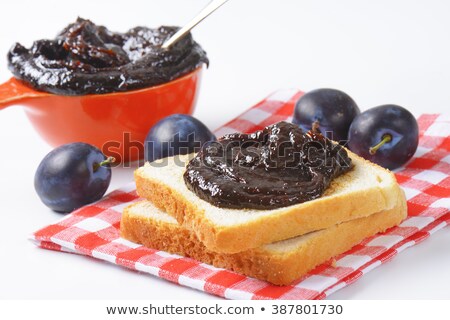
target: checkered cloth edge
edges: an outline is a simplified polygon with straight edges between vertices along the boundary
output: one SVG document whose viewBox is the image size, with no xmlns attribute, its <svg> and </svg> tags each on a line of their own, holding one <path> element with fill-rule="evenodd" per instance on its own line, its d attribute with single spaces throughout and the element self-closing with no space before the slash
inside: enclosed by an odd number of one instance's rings
<svg viewBox="0 0 450 320">
<path fill-rule="evenodd" d="M 365 240 L 348 251 L 336 257 L 332 267 L 331 260 L 317 267 L 303 278 L 288 286 L 275 286 L 268 283 L 221 269 L 190 259 L 144 247 L 120 238 L 119 231 L 121 213 L 124 207 L 138 200 L 134 183 L 112 192 L 101 200 L 77 210 L 56 223 L 43 228 L 32 235 L 30 239 L 42 248 L 90 256 L 132 269 L 138 270 L 176 283 L 229 299 L 321 299 L 350 284 L 366 273 L 390 260 L 403 250 L 421 242 L 438 230 L 450 224 L 450 117 L 444 115 L 431 114 L 419 116 L 418 120 L 420 129 L 420 145 L 414 157 L 407 165 L 396 172 L 396 176 L 406 194 L 408 202 L 408 218 L 400 225 Z M 296 90 L 283 90 L 274 93 L 216 131 L 217 136 L 232 132 L 251 132 L 281 120 L 289 119 L 292 113 L 295 101 L 303 94 Z"/>
</svg>

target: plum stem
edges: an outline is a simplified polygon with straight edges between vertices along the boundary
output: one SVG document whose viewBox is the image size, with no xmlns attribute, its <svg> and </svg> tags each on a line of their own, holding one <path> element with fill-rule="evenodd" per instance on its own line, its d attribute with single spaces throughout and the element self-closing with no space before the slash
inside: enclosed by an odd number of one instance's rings
<svg viewBox="0 0 450 320">
<path fill-rule="evenodd" d="M 99 163 L 95 163 L 94 166 L 94 172 L 98 170 L 100 167 L 105 165 L 114 163 L 116 160 L 115 158 L 110 156 L 111 157 L 106 158 L 106 159 Z"/>
<path fill-rule="evenodd" d="M 379 143 L 374 146 L 370 148 L 369 149 L 369 153 L 372 155 L 374 155 L 380 147 L 382 147 L 384 144 L 392 141 L 392 136 L 389 134 L 385 134 L 382 136 L 382 140 Z"/>
<path fill-rule="evenodd" d="M 317 120 L 315 120 L 312 124 L 311 132 L 312 131 L 314 133 L 320 133 L 320 128 L 319 130 L 320 124 L 321 123 Z"/>
</svg>

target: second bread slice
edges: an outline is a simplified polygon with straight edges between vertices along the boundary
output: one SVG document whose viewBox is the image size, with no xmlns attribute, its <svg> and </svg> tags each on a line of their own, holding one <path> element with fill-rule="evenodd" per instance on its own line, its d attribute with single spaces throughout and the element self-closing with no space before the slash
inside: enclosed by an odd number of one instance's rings
<svg viewBox="0 0 450 320">
<path fill-rule="evenodd" d="M 228 254 L 218 253 L 208 250 L 197 238 L 193 233 L 180 226 L 174 218 L 155 207 L 151 202 L 143 201 L 131 205 L 124 210 L 121 222 L 121 237 L 139 243 L 151 248 L 190 257 L 202 262 L 234 271 L 279 285 L 286 285 L 304 275 L 316 266 L 349 249 L 365 238 L 400 223 L 406 217 L 406 206 L 401 196 L 394 208 L 376 213 L 368 217 L 356 219 L 333 226 L 324 230 L 312 232 L 305 235 L 263 246 L 235 254 Z"/>
</svg>

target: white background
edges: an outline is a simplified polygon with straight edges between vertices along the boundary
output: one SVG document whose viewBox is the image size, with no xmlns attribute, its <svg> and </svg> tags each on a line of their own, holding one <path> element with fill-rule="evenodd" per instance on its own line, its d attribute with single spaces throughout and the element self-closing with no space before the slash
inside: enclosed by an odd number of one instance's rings
<svg viewBox="0 0 450 320">
<path fill-rule="evenodd" d="M 385 103 L 395 103 L 406 107 L 415 114 L 448 112 L 450 105 L 450 2 L 443 0 L 402 1 L 312 0 L 231 0 L 225 6 L 198 27 L 193 34 L 208 53 L 212 65 L 204 74 L 200 97 L 195 115 L 213 129 L 235 116 L 274 90 L 281 88 L 298 88 L 306 91 L 321 87 L 333 87 L 345 91 L 354 98 L 362 110 Z M 215 297 L 89 258 L 39 249 L 26 240 L 29 234 L 61 217 L 41 204 L 33 189 L 33 177 L 40 160 L 51 150 L 32 129 L 19 106 L 0 111 L 0 138 L 1 146 L 0 169 L 1 220 L 0 229 L 0 298 L 170 299 L 210 299 Z M 2 1 L 0 12 L 0 83 L 11 77 L 5 59 L 8 48 L 17 40 L 28 47 L 35 39 L 50 38 L 79 15 L 117 31 L 124 31 L 134 26 L 182 25 L 198 12 L 209 0 L 113 1 L 17 1 Z M 332 295 L 335 299 L 429 299 L 450 298 L 450 230 L 447 226 L 420 245 L 406 250 L 389 263 L 376 269 L 350 286 Z M 116 169 L 113 173 L 112 189 L 132 180 L 132 170 Z"/>
</svg>

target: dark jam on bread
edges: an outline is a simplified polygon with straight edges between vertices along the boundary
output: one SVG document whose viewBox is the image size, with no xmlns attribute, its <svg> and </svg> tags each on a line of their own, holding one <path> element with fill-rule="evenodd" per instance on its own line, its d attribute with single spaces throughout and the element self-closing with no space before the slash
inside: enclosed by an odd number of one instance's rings
<svg viewBox="0 0 450 320">
<path fill-rule="evenodd" d="M 230 134 L 204 146 L 188 164 L 184 176 L 184 180 L 188 188 L 202 199 L 218 207 L 231 208 L 270 209 L 284 207 L 308 201 L 320 197 L 328 187 L 334 178 L 352 169 L 352 163 L 345 149 L 341 146 L 324 137 L 317 129 L 312 132 L 305 133 L 297 126 L 287 122 L 280 122 L 250 134 Z"/>
<path fill-rule="evenodd" d="M 162 84 L 187 74 L 208 61 L 205 51 L 197 44 L 189 34 L 175 44 L 168 50 L 162 50 L 161 45 L 176 32 L 179 28 L 163 26 L 156 29 L 142 27 L 136 27 L 125 33 L 115 33 L 88 20 L 78 18 L 76 22 L 69 25 L 52 40 L 42 40 L 36 41 L 29 50 L 17 42 L 8 53 L 9 68 L 16 78 L 20 79 L 39 90 L 65 95 L 99 94 L 132 90 Z"/>
</svg>

